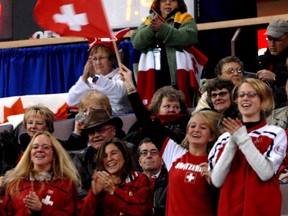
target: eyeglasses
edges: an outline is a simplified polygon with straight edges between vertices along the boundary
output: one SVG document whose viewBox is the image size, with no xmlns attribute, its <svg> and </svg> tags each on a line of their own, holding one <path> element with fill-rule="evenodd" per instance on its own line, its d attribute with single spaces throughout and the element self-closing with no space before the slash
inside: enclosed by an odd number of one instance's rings
<svg viewBox="0 0 288 216">
<path fill-rule="evenodd" d="M 243 72 L 244 71 L 240 68 L 230 68 L 226 71 L 224 72 L 228 73 L 232 73 L 231 74 L 235 73 L 242 74 Z"/>
<path fill-rule="evenodd" d="M 98 61 L 102 61 L 107 58 L 109 57 L 107 56 L 100 56 L 99 58 L 93 57 L 92 60 L 96 62 L 98 59 Z"/>
<path fill-rule="evenodd" d="M 213 93 L 209 96 L 211 96 L 211 98 L 216 98 L 217 96 L 222 97 L 224 97 L 228 94 L 226 93 L 230 93 L 227 91 L 223 91 L 218 93 Z"/>
<path fill-rule="evenodd" d="M 251 92 L 243 93 L 245 92 L 240 92 L 236 95 L 238 96 L 236 97 L 243 98 L 246 96 L 249 98 L 253 98 L 258 95 L 257 94 L 256 92 Z"/>
<path fill-rule="evenodd" d="M 140 155 L 143 156 L 147 156 L 149 152 L 152 156 L 155 156 L 159 154 L 158 150 L 156 149 L 151 149 L 153 150 L 148 151 L 150 150 L 144 150 L 140 152 Z"/>
<path fill-rule="evenodd" d="M 112 127 L 106 127 L 95 129 L 88 130 L 87 134 L 91 136 L 96 134 L 94 133 L 96 132 L 101 135 L 103 134 L 108 130 L 112 128 L 115 128 L 111 126 Z"/>
</svg>

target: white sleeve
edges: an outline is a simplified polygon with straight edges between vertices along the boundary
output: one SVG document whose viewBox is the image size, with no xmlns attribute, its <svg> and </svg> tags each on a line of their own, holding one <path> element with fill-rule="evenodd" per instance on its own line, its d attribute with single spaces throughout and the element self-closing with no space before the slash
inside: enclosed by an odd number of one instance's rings
<svg viewBox="0 0 288 216">
<path fill-rule="evenodd" d="M 261 180 L 266 181 L 270 179 L 275 174 L 274 172 L 273 163 L 269 160 L 257 149 L 253 142 L 251 138 L 248 134 L 245 126 L 242 126 L 237 132 L 233 134 L 233 138 L 237 144 L 244 155 L 248 162 Z"/>
<path fill-rule="evenodd" d="M 235 155 L 237 148 L 237 146 L 233 139 L 229 138 L 229 140 L 227 144 L 226 144 L 222 154 L 220 156 L 213 169 L 210 170 L 211 178 L 213 185 L 217 187 L 221 187 L 222 186 L 227 175 L 230 170 L 231 164 L 232 161 Z"/>
<path fill-rule="evenodd" d="M 68 94 L 67 99 L 66 101 L 69 106 L 77 106 L 79 103 L 83 95 L 91 89 L 89 85 L 85 82 L 82 79 L 82 75 L 75 84 L 70 88 Z"/>
<path fill-rule="evenodd" d="M 163 153 L 161 156 L 165 164 L 168 171 L 171 169 L 173 162 L 177 160 L 177 159 L 181 157 L 186 153 L 188 152 L 188 150 L 182 147 L 173 140 L 172 139 L 168 139 L 170 140 L 165 144 L 163 145 L 162 150 L 163 148 Z"/>
<path fill-rule="evenodd" d="M 94 89 L 107 95 L 110 100 L 113 100 L 114 103 L 117 104 L 121 103 L 122 98 L 126 96 L 127 96 L 127 91 L 125 86 L 119 74 L 116 74 L 112 79 L 104 76 L 100 76 L 95 86 L 94 87 L 93 85 Z"/>
</svg>

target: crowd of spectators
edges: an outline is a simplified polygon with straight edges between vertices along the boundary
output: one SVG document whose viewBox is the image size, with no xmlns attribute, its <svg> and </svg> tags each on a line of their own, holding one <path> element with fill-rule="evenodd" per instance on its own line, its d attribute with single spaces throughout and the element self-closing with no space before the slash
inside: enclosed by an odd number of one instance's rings
<svg viewBox="0 0 288 216">
<path fill-rule="evenodd" d="M 155 67 L 153 79 L 155 83 L 147 83 L 147 89 L 151 85 L 156 88 L 149 104 L 144 104 L 131 70 L 120 62 L 117 68 L 115 54 L 109 43 L 94 43 L 81 77 L 69 91 L 67 101 L 69 105 L 78 107 L 73 130 L 68 140 L 57 140 L 53 135 L 54 113 L 47 107 L 36 105 L 26 108 L 23 121 L 26 132 L 18 138 L 6 131 L 0 132 L 1 154 L 0 179 L 1 195 L 0 214 L 4 216 L 13 215 L 141 215 L 199 215 L 203 216 L 224 215 L 280 215 L 281 207 L 280 182 L 288 182 L 287 127 L 274 120 L 273 125 L 267 122 L 276 117 L 275 109 L 286 107 L 287 114 L 288 72 L 288 22 L 280 19 L 271 22 L 267 28 L 268 46 L 267 54 L 259 58 L 260 71 L 255 72 L 255 78 L 246 78 L 243 62 L 235 56 L 228 56 L 220 60 L 215 68 L 215 78 L 207 81 L 207 85 L 201 87 L 203 91 L 196 107 L 188 107 L 177 82 L 177 51 L 186 49 L 197 42 L 197 27 L 183 0 L 154 0 L 147 20 L 132 34 L 132 44 L 144 53 L 153 50 Z M 123 122 L 119 116 L 129 113 L 135 114 L 137 121 L 128 132 L 123 131 Z"/>
</svg>

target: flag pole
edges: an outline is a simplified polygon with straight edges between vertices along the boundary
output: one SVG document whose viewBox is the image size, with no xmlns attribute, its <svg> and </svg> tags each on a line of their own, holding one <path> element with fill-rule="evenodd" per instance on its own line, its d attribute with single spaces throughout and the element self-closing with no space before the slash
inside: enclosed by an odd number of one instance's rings
<svg viewBox="0 0 288 216">
<path fill-rule="evenodd" d="M 122 70 L 122 68 L 121 64 L 122 64 L 119 52 L 117 46 L 116 41 L 114 40 L 112 41 L 116 56 L 116 58 L 118 62 L 119 69 Z"/>
</svg>

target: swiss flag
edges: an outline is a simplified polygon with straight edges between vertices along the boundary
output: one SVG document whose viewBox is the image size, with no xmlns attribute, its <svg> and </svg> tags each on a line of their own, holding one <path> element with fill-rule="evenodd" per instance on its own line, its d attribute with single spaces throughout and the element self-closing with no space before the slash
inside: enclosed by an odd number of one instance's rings
<svg viewBox="0 0 288 216">
<path fill-rule="evenodd" d="M 35 6 L 34 11 L 34 17 L 36 21 L 39 26 L 46 30 L 51 30 L 57 33 L 62 36 L 77 36 L 84 37 L 88 39 L 101 38 L 112 38 L 111 30 L 109 26 L 103 6 L 101 0 L 38 0 Z"/>
</svg>

